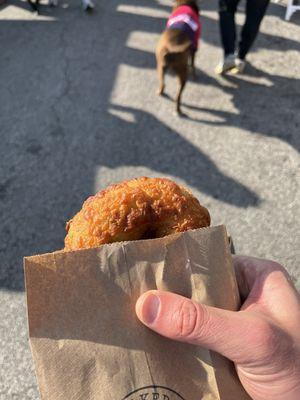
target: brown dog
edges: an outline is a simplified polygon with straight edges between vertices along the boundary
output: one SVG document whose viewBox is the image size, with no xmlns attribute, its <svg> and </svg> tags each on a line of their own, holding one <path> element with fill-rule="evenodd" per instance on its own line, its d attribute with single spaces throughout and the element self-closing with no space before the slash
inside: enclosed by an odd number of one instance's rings
<svg viewBox="0 0 300 400">
<path fill-rule="evenodd" d="M 172 13 L 168 21 L 166 29 L 162 34 L 156 49 L 157 68 L 159 79 L 159 85 L 158 94 L 163 95 L 165 86 L 164 79 L 165 74 L 168 69 L 172 70 L 178 78 L 179 82 L 179 86 L 176 98 L 176 111 L 180 116 L 181 112 L 181 96 L 188 77 L 189 62 L 191 67 L 193 76 L 195 77 L 194 57 L 197 50 L 197 45 L 200 35 L 201 28 L 199 18 L 199 9 L 196 1 L 190 0 L 176 0 Z"/>
</svg>

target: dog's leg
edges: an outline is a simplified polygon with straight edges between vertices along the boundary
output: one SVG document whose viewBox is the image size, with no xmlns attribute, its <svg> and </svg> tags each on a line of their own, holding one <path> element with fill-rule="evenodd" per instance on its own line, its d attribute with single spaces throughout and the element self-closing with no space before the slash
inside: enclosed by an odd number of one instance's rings
<svg viewBox="0 0 300 400">
<path fill-rule="evenodd" d="M 191 51 L 191 57 L 190 55 L 191 66 L 192 78 L 195 80 L 197 77 L 195 66 L 195 56 L 196 52 L 192 50 Z"/>
<path fill-rule="evenodd" d="M 159 64 L 158 62 L 157 72 L 158 70 L 159 83 L 159 87 L 157 91 L 158 96 L 159 95 L 163 95 L 164 94 L 165 84 L 165 77 L 166 67 L 160 62 Z"/>
<path fill-rule="evenodd" d="M 187 71 L 182 71 L 178 76 L 179 85 L 177 94 L 176 99 L 176 111 L 178 115 L 182 115 L 181 108 L 181 96 L 186 83 L 187 77 Z"/>
</svg>

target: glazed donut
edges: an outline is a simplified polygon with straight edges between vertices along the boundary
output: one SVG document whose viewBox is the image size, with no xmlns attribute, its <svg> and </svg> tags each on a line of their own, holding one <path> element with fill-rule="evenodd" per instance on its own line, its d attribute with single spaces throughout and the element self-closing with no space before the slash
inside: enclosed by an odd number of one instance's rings
<svg viewBox="0 0 300 400">
<path fill-rule="evenodd" d="M 168 179 L 162 178 L 152 178 L 143 177 L 126 181 L 111 186 L 90 197 L 85 201 L 81 210 L 66 224 L 67 234 L 65 238 L 65 251 L 95 247 L 108 243 L 143 239 L 158 238 L 178 232 L 210 226 L 210 214 L 189 191 Z"/>
</svg>

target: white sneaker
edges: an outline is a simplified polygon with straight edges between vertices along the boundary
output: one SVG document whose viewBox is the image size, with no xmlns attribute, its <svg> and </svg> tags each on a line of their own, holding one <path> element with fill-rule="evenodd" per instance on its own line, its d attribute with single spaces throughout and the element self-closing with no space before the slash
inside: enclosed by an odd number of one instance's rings
<svg viewBox="0 0 300 400">
<path fill-rule="evenodd" d="M 82 0 L 82 5 L 84 10 L 86 11 L 93 10 L 95 6 L 94 5 L 93 1 L 91 0 Z"/>
<path fill-rule="evenodd" d="M 235 68 L 236 68 L 236 58 L 235 54 L 229 54 L 218 64 L 215 70 L 216 73 L 219 74 L 224 74 Z"/>
<path fill-rule="evenodd" d="M 242 74 L 244 71 L 246 65 L 246 61 L 239 58 L 236 58 L 235 63 L 236 64 L 235 69 L 236 73 L 238 73 Z"/>
</svg>

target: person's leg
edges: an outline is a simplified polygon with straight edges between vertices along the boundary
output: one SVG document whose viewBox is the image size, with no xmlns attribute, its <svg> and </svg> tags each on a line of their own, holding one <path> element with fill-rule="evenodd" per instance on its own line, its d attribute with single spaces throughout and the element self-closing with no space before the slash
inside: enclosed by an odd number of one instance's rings
<svg viewBox="0 0 300 400">
<path fill-rule="evenodd" d="M 239 0 L 219 0 L 219 19 L 221 39 L 224 51 L 225 57 L 231 54 L 234 54 L 235 50 L 236 35 L 235 18 L 235 14 Z"/>
<path fill-rule="evenodd" d="M 38 12 L 38 7 L 37 3 L 32 1 L 33 0 L 27 0 L 29 4 L 32 9 L 32 11 L 37 12 Z"/>
<path fill-rule="evenodd" d="M 235 68 L 236 56 L 235 57 L 236 34 L 235 18 L 235 14 L 239 0 L 219 0 L 219 16 L 221 39 L 222 43 L 224 52 L 224 57 L 222 61 L 218 64 L 215 70 L 216 74 L 223 74 L 229 72 Z"/>
<path fill-rule="evenodd" d="M 260 24 L 264 16 L 267 9 L 268 3 L 269 5 L 269 0 L 247 0 L 246 9 L 246 18 L 245 23 L 242 29 L 241 35 L 241 39 L 239 43 L 239 47 L 238 54 L 239 59 L 244 60 L 254 41 L 257 35 L 259 30 Z"/>
<path fill-rule="evenodd" d="M 51 7 L 57 7 L 58 5 L 58 0 L 48 0 L 48 5 Z"/>
<path fill-rule="evenodd" d="M 80 0 L 82 1 L 82 5 L 85 11 L 89 11 L 93 10 L 95 6 L 94 5 L 93 1 L 91 0 Z"/>
</svg>

